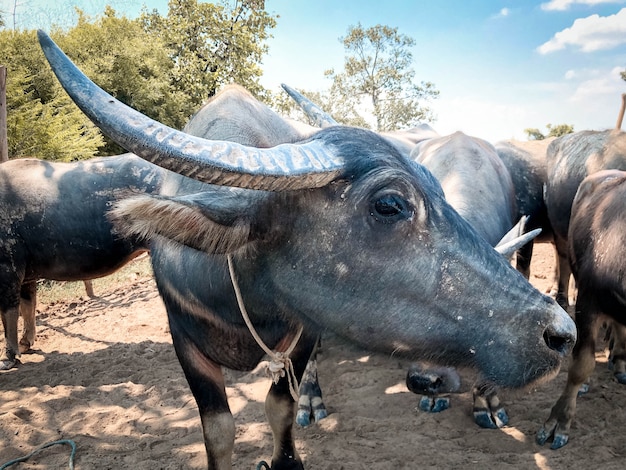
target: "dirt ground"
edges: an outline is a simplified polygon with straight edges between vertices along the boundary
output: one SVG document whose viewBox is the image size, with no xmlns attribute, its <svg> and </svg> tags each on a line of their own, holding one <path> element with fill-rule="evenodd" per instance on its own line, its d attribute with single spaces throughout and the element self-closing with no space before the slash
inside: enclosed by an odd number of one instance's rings
<svg viewBox="0 0 626 470">
<path fill-rule="evenodd" d="M 0 464 L 26 454 L 41 444 L 59 439 L 71 439 L 77 443 L 76 469 L 201 469 L 206 465 L 200 423 L 196 407 L 171 346 L 164 309 L 151 278 L 140 278 L 117 290 L 99 293 L 98 299 L 77 298 L 51 305 L 40 305 L 37 317 L 38 337 L 33 354 L 23 355 L 20 367 L 0 374 Z M 471 418 L 471 374 L 464 374 L 464 392 L 452 397 L 452 408 L 436 415 L 417 411 L 418 397 L 407 391 L 404 382 L 408 363 L 397 359 L 369 354 L 328 338 L 319 361 L 320 380 L 330 414 L 327 419 L 296 431 L 298 449 L 308 469 L 508 469 L 513 470 L 594 468 L 623 469 L 625 464 L 626 394 L 607 369 L 605 355 L 599 354 L 590 392 L 578 400 L 578 409 L 569 444 L 558 452 L 535 444 L 534 437 L 564 385 L 565 369 L 555 380 L 521 392 L 500 392 L 510 417 L 510 425 L 500 430 L 480 430 Z M 235 469 L 253 469 L 261 459 L 270 460 L 272 448 L 270 431 L 264 417 L 263 400 L 270 382 L 259 373 L 229 373 L 228 391 L 238 427 L 233 464 Z M 11 468 L 50 469 L 68 468 L 69 447 L 55 445 L 25 463 Z M 543 290 L 547 285 L 553 260 L 549 245 L 541 244 L 536 251 L 531 282 Z"/>
</svg>

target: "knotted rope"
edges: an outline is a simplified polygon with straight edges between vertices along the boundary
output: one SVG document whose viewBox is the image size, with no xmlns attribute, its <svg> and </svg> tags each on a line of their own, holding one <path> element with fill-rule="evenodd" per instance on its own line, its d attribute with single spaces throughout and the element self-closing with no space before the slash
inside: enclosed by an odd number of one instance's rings
<svg viewBox="0 0 626 470">
<path fill-rule="evenodd" d="M 258 344 L 270 358 L 269 364 L 266 367 L 266 371 L 276 385 L 282 377 L 287 376 L 289 386 L 289 390 L 293 399 L 296 403 L 300 400 L 298 392 L 299 388 L 298 380 L 295 374 L 292 362 L 289 356 L 295 348 L 301 336 L 304 327 L 301 324 L 298 330 L 288 349 L 284 352 L 273 351 L 265 344 L 256 331 L 247 313 L 235 274 L 232 257 L 229 253 L 227 258 L 230 277 L 236 296 L 238 305 L 244 320 L 250 332 Z"/>
</svg>

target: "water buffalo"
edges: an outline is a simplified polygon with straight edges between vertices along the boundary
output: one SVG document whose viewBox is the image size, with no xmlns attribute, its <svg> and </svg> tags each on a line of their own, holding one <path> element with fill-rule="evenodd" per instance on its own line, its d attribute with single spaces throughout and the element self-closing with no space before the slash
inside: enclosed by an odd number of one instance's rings
<svg viewBox="0 0 626 470">
<path fill-rule="evenodd" d="M 526 225 L 527 218 L 516 204 L 518 189 L 494 147 L 486 141 L 457 132 L 447 136 L 439 136 L 429 127 L 394 133 L 386 137 L 403 152 L 412 147 L 409 157 L 427 167 L 442 185 L 446 199 L 473 227 L 482 236 L 505 256 L 510 257 L 517 247 L 527 247 L 517 235 L 521 235 Z M 407 387 L 415 393 L 422 394 L 419 406 L 424 411 L 439 412 L 449 408 L 449 398 L 441 395 L 455 391 L 461 383 L 457 372 L 450 368 L 432 367 L 421 364 L 412 364 L 406 376 Z M 497 396 L 497 387 L 487 382 L 480 382 L 474 389 L 474 419 L 481 427 L 498 428 L 508 423 L 508 417 Z M 296 420 L 302 426 L 309 425 L 311 414 L 318 420 L 326 416 L 314 364 L 309 364 L 301 386 L 300 402 Z M 338 125 L 331 116 L 298 92 L 283 84 L 283 88 L 299 105 L 312 122 L 322 127 Z M 521 169 L 515 173 L 517 183 L 526 187 L 519 189 L 520 193 L 531 185 L 527 181 L 519 181 L 524 177 L 534 183 L 532 179 L 522 174 Z M 410 135 L 413 139 L 412 145 L 399 145 L 392 139 L 403 135 Z M 523 208 L 534 215 L 536 210 L 526 198 L 519 198 Z M 538 185 L 539 197 L 543 203 L 542 186 L 545 176 Z M 513 222 L 519 219 L 520 223 L 513 229 Z M 524 238 L 532 240 L 537 232 Z M 511 165 L 512 169 L 518 170 L 517 166 Z"/>
<path fill-rule="evenodd" d="M 626 133 L 618 130 L 609 130 L 605 131 L 582 131 L 560 137 L 551 142 L 547 150 L 547 179 L 545 191 L 545 200 L 548 217 L 554 233 L 554 240 L 558 255 L 559 276 L 556 300 L 562 306 L 568 306 L 569 283 L 571 272 L 568 256 L 568 232 L 572 202 L 579 185 L 586 176 L 604 169 L 615 169 L 626 170 Z"/>
<path fill-rule="evenodd" d="M 514 187 L 510 177 L 492 145 L 485 141 L 458 132 L 448 136 L 439 136 L 428 124 L 408 130 L 381 134 L 402 152 L 429 169 L 442 185 L 446 199 L 485 239 L 495 246 L 507 237 L 512 237 L 519 232 L 519 227 L 509 234 L 517 217 L 514 195 Z M 458 374 L 453 369 L 413 364 L 409 369 L 406 379 L 407 387 L 415 393 L 423 393 L 419 408 L 425 411 L 438 412 L 449 408 L 449 398 L 441 394 L 451 392 L 459 381 Z M 318 420 L 326 416 L 314 364 L 309 364 L 301 386 L 299 405 L 296 421 L 303 426 L 309 425 L 311 414 Z M 495 387 L 482 384 L 474 389 L 475 401 L 474 413 L 476 422 L 483 427 L 500 427 L 509 421 L 496 395 Z M 283 88 L 298 104 L 312 122 L 321 127 L 339 125 L 330 115 L 297 91 L 283 84 Z M 510 254 L 515 250 L 508 248 Z"/>
<path fill-rule="evenodd" d="M 578 336 L 564 391 L 552 409 L 549 417 L 537 435 L 537 442 L 542 445 L 552 438 L 551 449 L 557 449 L 568 443 L 570 426 L 576 411 L 576 398 L 580 388 L 592 373 L 595 363 L 595 346 L 596 336 L 603 319 L 607 317 L 621 324 L 616 330 L 617 340 L 612 352 L 617 380 L 626 384 L 624 345 L 624 326 L 626 322 L 626 278 L 624 274 L 626 263 L 626 172 L 617 170 L 604 170 L 592 174 L 584 179 L 577 190 L 572 206 L 568 235 L 569 258 L 578 289 L 575 311 Z"/>
<path fill-rule="evenodd" d="M 296 378 L 301 376 L 318 334 L 325 328 L 369 350 L 475 368 L 495 383 L 515 388 L 555 374 L 575 338 L 575 324 L 555 302 L 537 291 L 448 205 L 435 178 L 423 167 L 403 157 L 395 147 L 373 132 L 338 126 L 319 131 L 306 141 L 264 149 L 205 139 L 168 128 L 121 104 L 89 81 L 56 46 L 45 33 L 39 32 L 39 41 L 55 73 L 74 101 L 104 132 L 128 150 L 177 174 L 163 184 L 162 193 L 123 199 L 112 214 L 121 230 L 151 240 L 151 252 L 157 285 L 166 306 L 175 350 L 200 411 L 209 468 L 230 469 L 236 427 L 226 397 L 222 367 L 249 371 L 265 354 L 245 324 L 248 318 L 261 341 L 275 352 L 289 349 Z M 287 376 L 273 382 L 265 404 L 275 444 L 271 468 L 304 468 L 295 449 L 292 432 L 295 408 Z M 299 330 L 303 336 L 294 348 L 293 340 Z"/>
<path fill-rule="evenodd" d="M 3 223 L 0 227 L 0 285 L 2 289 L 0 297 L 0 314 L 4 326 L 5 346 L 0 359 L 0 371 L 14 367 L 20 354 L 31 348 L 35 340 L 36 280 L 43 279 L 74 281 L 96 278 L 110 274 L 148 248 L 138 237 L 121 238 L 117 235 L 106 215 L 115 199 L 126 193 L 133 192 L 156 191 L 164 170 L 133 155 L 122 155 L 115 157 L 107 157 L 72 163 L 51 162 L 34 159 L 21 159 L 11 160 L 0 165 L 0 195 Z M 24 333 L 18 344 L 18 318 L 21 313 L 24 321 Z"/>
<path fill-rule="evenodd" d="M 447 136 L 431 138 L 417 145 L 411 153 L 411 158 L 429 169 L 442 185 L 446 199 L 459 214 L 492 246 L 497 246 L 521 217 L 516 202 L 516 191 L 510 174 L 493 145 L 481 139 L 458 132 Z M 455 371 L 438 368 L 433 370 L 423 366 L 412 366 L 408 372 L 406 380 L 408 388 L 415 393 L 426 393 L 420 402 L 420 410 L 437 412 L 446 409 L 450 399 L 439 395 L 453 390 L 459 379 Z M 474 388 L 474 418 L 477 424 L 486 428 L 498 428 L 508 423 L 508 417 L 497 395 L 497 387 L 487 381 L 480 380 Z"/>
</svg>

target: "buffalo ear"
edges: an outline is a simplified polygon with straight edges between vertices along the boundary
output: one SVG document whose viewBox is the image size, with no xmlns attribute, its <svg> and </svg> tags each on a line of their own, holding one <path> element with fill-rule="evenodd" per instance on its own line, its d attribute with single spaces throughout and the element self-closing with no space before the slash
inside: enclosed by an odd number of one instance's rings
<svg viewBox="0 0 626 470">
<path fill-rule="evenodd" d="M 212 192 L 208 192 L 179 197 L 169 197 L 150 195 L 136 196 L 119 200 L 108 214 L 117 231 L 123 236 L 134 236 L 148 241 L 157 238 L 163 238 L 208 253 L 231 253 L 241 248 L 250 242 L 251 223 L 256 213 L 257 200 L 235 194 L 217 195 Z"/>
</svg>

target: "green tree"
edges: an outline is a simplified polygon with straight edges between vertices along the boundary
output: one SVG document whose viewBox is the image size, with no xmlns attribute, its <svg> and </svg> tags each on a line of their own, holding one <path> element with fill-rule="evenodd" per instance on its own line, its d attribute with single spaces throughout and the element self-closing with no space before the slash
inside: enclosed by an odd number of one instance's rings
<svg viewBox="0 0 626 470">
<path fill-rule="evenodd" d="M 36 39 L 35 31 L 21 31 L 2 30 L 0 34 L 0 63 L 6 64 L 7 70 L 7 134 L 9 158 L 26 157 L 34 157 L 52 160 L 70 161 L 92 157 L 103 143 L 102 134 L 73 103 L 57 82 L 45 59 Z"/>
<path fill-rule="evenodd" d="M 265 91 L 259 84 L 261 58 L 268 48 L 264 44 L 268 29 L 275 26 L 275 19 L 265 12 L 263 0 L 224 0 L 221 4 L 201 3 L 194 0 L 171 0 L 169 16 L 163 18 L 155 11 L 151 13 L 144 12 L 137 21 L 117 16 L 112 7 L 105 8 L 103 15 L 93 18 L 77 8 L 78 24 L 71 29 L 53 28 L 51 36 L 75 63 L 96 83 L 124 103 L 161 122 L 175 128 L 181 128 L 206 99 L 225 83 L 237 82 L 245 86 L 262 98 Z M 68 160 L 120 153 L 124 150 L 103 137 L 71 101 L 61 88 L 42 54 L 33 31 L 0 31 L 0 59 L 8 68 L 8 135 L 10 156 L 35 156 L 41 158 Z"/>
<path fill-rule="evenodd" d="M 542 140 L 546 138 L 553 137 L 559 137 L 574 132 L 574 126 L 567 124 L 561 124 L 557 125 L 547 124 L 546 127 L 548 130 L 548 134 L 543 134 L 539 129 L 533 128 L 528 128 L 523 131 L 528 135 L 528 140 Z"/>
<path fill-rule="evenodd" d="M 564 124 L 555 125 L 547 124 L 548 133 L 548 137 L 559 137 L 574 132 L 574 125 Z"/>
<path fill-rule="evenodd" d="M 334 120 L 345 125 L 367 128 L 370 127 L 366 120 L 358 114 L 353 102 L 344 100 L 334 85 L 329 91 L 315 92 L 298 89 L 298 91 L 320 107 L 324 111 L 331 115 Z M 271 105 L 280 115 L 285 116 L 300 122 L 308 122 L 314 125 L 291 97 L 285 93 L 281 92 L 272 96 Z"/>
<path fill-rule="evenodd" d="M 181 128 L 188 119 L 190 113 L 187 107 L 187 97 L 179 90 L 172 89 L 170 82 L 170 75 L 174 65 L 169 57 L 167 49 L 159 37 L 144 30 L 140 21 L 117 16 L 112 8 L 106 7 L 103 15 L 95 19 L 88 16 L 79 10 L 78 25 L 66 32 L 58 31 L 53 35 L 59 45 L 86 75 L 101 87 L 124 103 L 157 120 L 172 127 Z M 121 153 L 123 149 L 107 139 L 107 145 L 101 150 L 101 154 L 106 155 Z"/>
<path fill-rule="evenodd" d="M 528 128 L 523 131 L 527 134 L 528 140 L 544 140 L 546 137 L 539 129 L 535 128 Z"/>
<path fill-rule="evenodd" d="M 433 113 L 426 103 L 438 97 L 439 93 L 432 82 L 415 83 L 415 72 L 412 67 L 412 54 L 409 49 L 416 43 L 411 37 L 398 33 L 398 29 L 382 25 L 378 25 L 365 29 L 359 24 L 349 28 L 346 36 L 340 39 L 347 53 L 342 74 L 331 69 L 324 74 L 333 80 L 333 87 L 330 93 L 341 97 L 340 102 L 344 110 L 349 114 L 361 109 L 365 105 L 369 105 L 367 111 L 374 115 L 376 131 L 384 131 L 413 126 L 419 122 L 434 120 Z M 335 106 L 328 111 L 336 116 Z M 362 116 L 363 111 L 357 113 Z"/>
<path fill-rule="evenodd" d="M 268 50 L 265 42 L 270 36 L 268 31 L 276 25 L 276 19 L 264 10 L 264 0 L 236 0 L 208 3 L 195 0 L 170 0 L 168 4 L 169 9 L 166 17 L 161 16 L 156 9 L 151 12 L 144 10 L 140 19 L 145 30 L 164 41 L 173 66 L 171 73 L 171 85 L 174 91 L 185 93 L 187 100 L 188 113 L 195 111 L 207 99 L 212 96 L 224 85 L 230 83 L 238 83 L 261 99 L 266 93 L 258 81 L 262 73 L 260 65 L 263 56 Z"/>
</svg>

